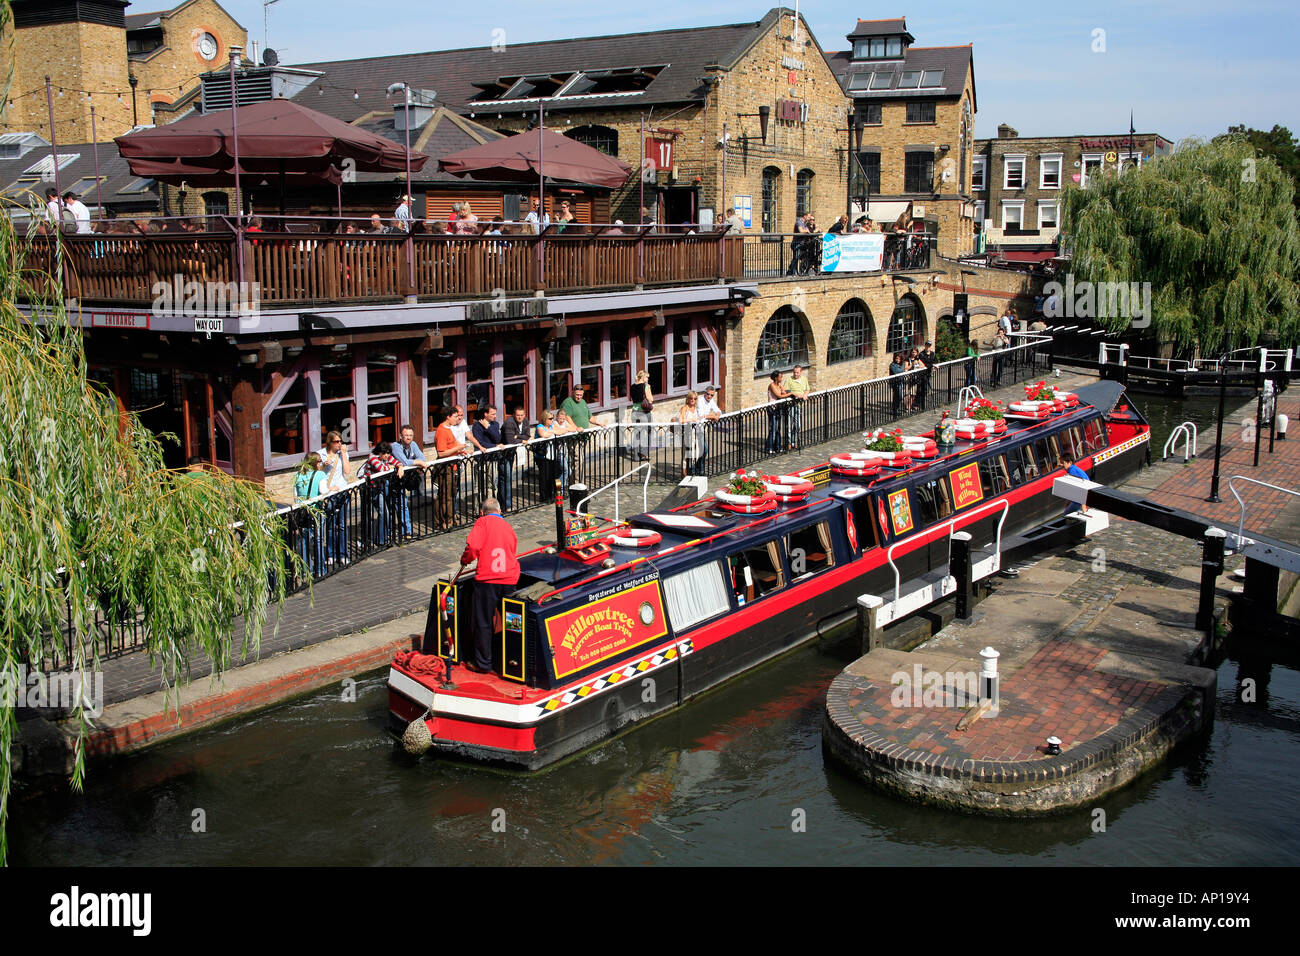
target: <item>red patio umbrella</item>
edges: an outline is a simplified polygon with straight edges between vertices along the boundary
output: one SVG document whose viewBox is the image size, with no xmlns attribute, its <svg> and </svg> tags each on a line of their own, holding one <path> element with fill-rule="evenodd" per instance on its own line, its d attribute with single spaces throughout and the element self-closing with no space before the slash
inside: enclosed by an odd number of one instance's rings
<svg viewBox="0 0 1300 956">
<path fill-rule="evenodd" d="M 613 188 L 621 187 L 633 173 L 632 166 L 575 140 L 547 129 L 524 132 L 503 139 L 486 142 L 449 155 L 438 162 L 441 169 L 452 174 L 481 180 L 535 182 L 542 168 L 548 178 L 582 184 Z"/>
<path fill-rule="evenodd" d="M 342 168 L 366 172 L 405 171 L 408 153 L 402 145 L 303 106 L 291 100 L 276 99 L 237 108 L 239 176 L 272 176 L 340 183 Z M 114 139 L 122 156 L 127 159 L 133 174 L 175 184 L 183 180 L 199 185 L 229 184 L 235 174 L 231 110 L 225 110 L 191 117 L 168 125 L 123 135 Z M 420 170 L 429 157 L 415 152 L 410 153 L 410 169 Z"/>
</svg>

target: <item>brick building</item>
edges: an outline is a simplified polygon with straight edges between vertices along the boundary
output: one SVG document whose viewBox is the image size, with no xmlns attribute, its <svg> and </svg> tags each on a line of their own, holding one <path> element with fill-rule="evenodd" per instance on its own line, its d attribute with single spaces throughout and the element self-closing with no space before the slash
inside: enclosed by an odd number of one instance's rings
<svg viewBox="0 0 1300 956">
<path fill-rule="evenodd" d="M 973 120 L 977 107 L 972 46 L 917 47 L 904 18 L 882 20 L 860 21 L 848 36 L 850 50 L 831 54 L 827 59 L 853 102 L 857 117 L 864 125 L 862 164 L 870 184 L 871 218 L 887 224 L 906 214 L 925 221 L 941 255 L 953 257 L 972 250 L 974 229 L 969 170 L 974 149 Z"/>
<path fill-rule="evenodd" d="M 1039 261 L 1054 256 L 1059 228 L 1061 192 L 1073 184 L 1086 189 L 1090 178 L 1109 173 L 1121 173 L 1130 165 L 1141 166 L 1145 161 L 1172 152 L 1173 142 L 1157 134 L 1074 135 L 1053 137 L 1021 137 L 1014 128 L 1001 123 L 997 138 L 977 140 L 972 173 L 976 218 L 982 230 L 986 249 L 1010 261 Z"/>
<path fill-rule="evenodd" d="M 14 75 L 3 123 L 11 130 L 33 131 L 50 140 L 49 115 L 43 82 L 48 74 L 54 91 L 54 134 L 60 142 L 81 143 L 91 141 L 90 108 L 95 107 L 96 136 L 103 142 L 129 131 L 134 125 L 155 123 L 154 108 L 165 108 L 196 90 L 200 75 L 226 60 L 231 45 L 246 46 L 247 32 L 214 0 L 187 0 L 168 10 L 127 14 L 130 0 L 11 0 L 13 19 L 8 35 L 0 36 L 0 72 Z"/>
</svg>

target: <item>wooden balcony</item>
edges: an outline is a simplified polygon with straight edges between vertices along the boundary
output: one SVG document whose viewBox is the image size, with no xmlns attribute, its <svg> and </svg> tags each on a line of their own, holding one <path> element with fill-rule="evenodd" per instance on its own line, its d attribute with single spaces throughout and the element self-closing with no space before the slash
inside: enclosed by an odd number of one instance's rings
<svg viewBox="0 0 1300 956">
<path fill-rule="evenodd" d="M 160 283 L 176 289 L 176 283 L 246 283 L 260 309 L 345 303 L 399 301 L 414 296 L 424 299 L 452 299 L 524 294 L 540 290 L 555 293 L 632 288 L 636 286 L 697 284 L 744 278 L 743 240 L 715 235 L 544 236 L 330 235 L 263 232 L 245 235 L 241 268 L 237 239 L 231 234 L 73 235 L 32 239 L 27 264 L 29 271 L 55 276 L 56 243 L 63 249 L 62 295 L 89 304 L 152 307 Z M 42 284 L 48 293 L 58 292 L 52 277 Z"/>
</svg>

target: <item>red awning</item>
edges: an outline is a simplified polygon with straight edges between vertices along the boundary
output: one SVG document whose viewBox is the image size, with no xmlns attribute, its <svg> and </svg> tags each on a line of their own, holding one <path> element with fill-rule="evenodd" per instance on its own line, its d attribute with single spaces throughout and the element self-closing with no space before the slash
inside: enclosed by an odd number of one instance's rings
<svg viewBox="0 0 1300 956">
<path fill-rule="evenodd" d="M 499 140 L 490 141 L 453 153 L 440 161 L 440 169 L 455 175 L 488 180 L 523 182 L 536 181 L 539 172 L 549 179 L 613 188 L 621 187 L 630 177 L 633 167 L 582 143 L 547 129 L 524 132 Z"/>
<path fill-rule="evenodd" d="M 280 176 L 338 183 L 344 168 L 365 172 L 398 172 L 406 169 L 407 151 L 402 145 L 303 106 L 291 100 L 277 99 L 237 108 L 239 167 L 240 176 Z M 216 185 L 234 181 L 234 151 L 232 113 L 226 110 L 187 118 L 165 126 L 130 133 L 114 139 L 122 156 L 127 159 L 133 174 L 175 183 L 183 179 L 195 185 Z M 420 170 L 429 158 L 422 153 L 410 152 L 410 169 Z"/>
<path fill-rule="evenodd" d="M 1058 253 L 1054 250 L 1004 250 L 996 254 L 1008 262 L 1043 262 L 1058 258 Z"/>
</svg>

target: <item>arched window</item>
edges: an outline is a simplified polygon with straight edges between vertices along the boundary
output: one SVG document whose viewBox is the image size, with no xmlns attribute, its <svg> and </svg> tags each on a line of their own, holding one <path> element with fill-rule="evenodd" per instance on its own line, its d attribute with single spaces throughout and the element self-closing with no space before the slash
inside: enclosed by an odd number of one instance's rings
<svg viewBox="0 0 1300 956">
<path fill-rule="evenodd" d="M 796 217 L 801 217 L 812 210 L 812 191 L 814 172 L 809 169 L 803 169 L 798 172 L 796 180 Z"/>
<path fill-rule="evenodd" d="M 857 298 L 848 300 L 839 310 L 830 334 L 827 355 L 827 365 L 869 357 L 873 354 L 873 328 L 869 308 Z"/>
<path fill-rule="evenodd" d="M 608 127 L 595 125 L 587 125 L 564 131 L 566 136 L 609 155 L 618 156 L 618 132 L 614 129 Z"/>
<path fill-rule="evenodd" d="M 808 365 L 808 345 L 803 323 L 798 314 L 789 306 L 781 306 L 770 318 L 762 331 L 756 357 L 756 371 L 767 372 L 792 368 L 795 364 Z"/>
<path fill-rule="evenodd" d="M 766 233 L 774 233 L 779 232 L 777 221 L 778 215 L 779 185 L 781 171 L 775 167 L 767 167 L 763 170 L 762 179 L 762 230 Z"/>
<path fill-rule="evenodd" d="M 912 295 L 908 294 L 902 297 L 896 305 L 892 314 L 887 335 L 886 350 L 890 354 L 920 345 L 924 342 L 925 329 L 924 314 L 919 302 Z"/>
</svg>

